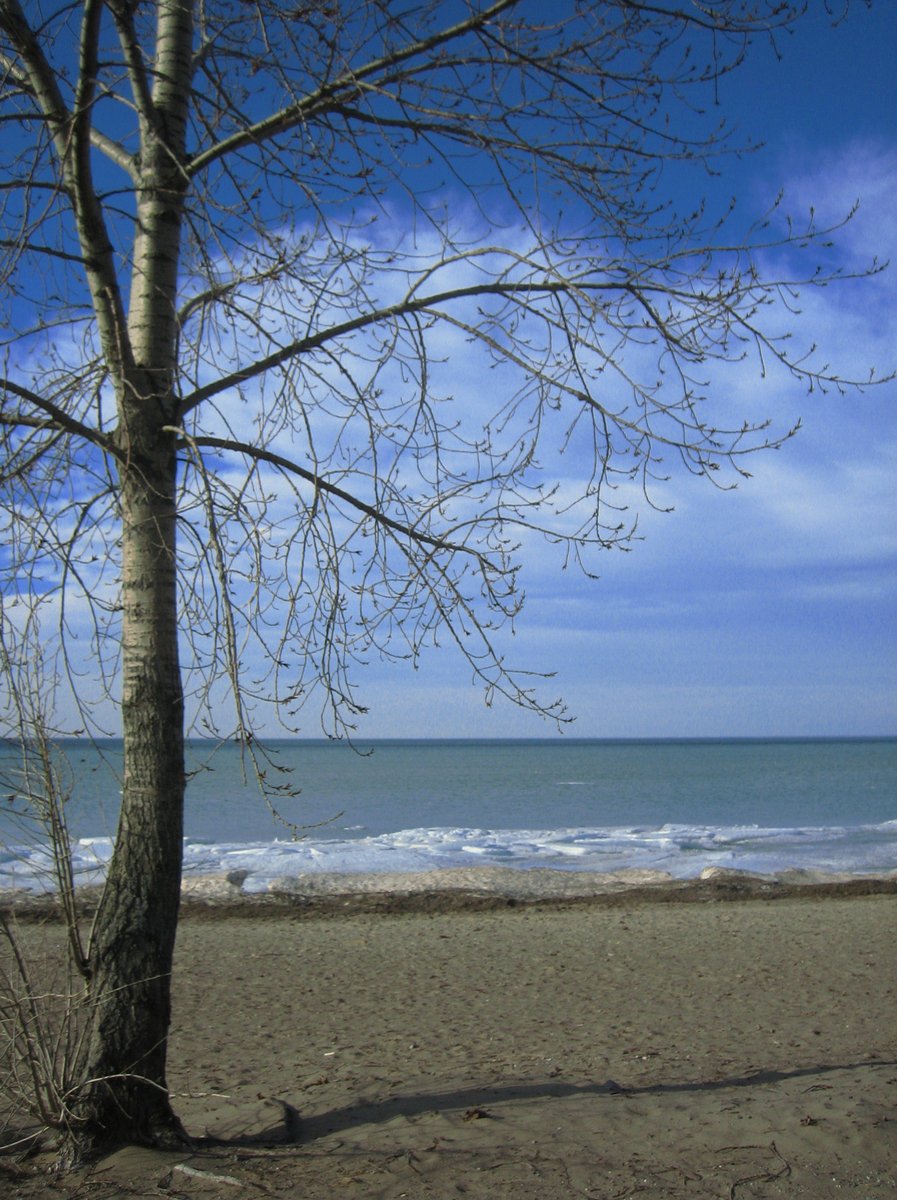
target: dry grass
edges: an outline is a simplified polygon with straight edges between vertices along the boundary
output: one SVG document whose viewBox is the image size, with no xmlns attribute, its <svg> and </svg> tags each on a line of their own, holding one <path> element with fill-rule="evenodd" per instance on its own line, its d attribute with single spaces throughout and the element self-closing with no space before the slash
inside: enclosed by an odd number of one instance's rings
<svg viewBox="0 0 897 1200">
<path fill-rule="evenodd" d="M 87 1024 L 88 1002 L 85 984 L 66 951 L 64 930 L 58 925 L 17 925 L 14 919 L 0 913 L 0 1111 L 0 1152 L 24 1149 L 48 1131 L 66 1131 L 72 1124 L 71 1102 L 77 1091 L 78 1067 Z"/>
</svg>

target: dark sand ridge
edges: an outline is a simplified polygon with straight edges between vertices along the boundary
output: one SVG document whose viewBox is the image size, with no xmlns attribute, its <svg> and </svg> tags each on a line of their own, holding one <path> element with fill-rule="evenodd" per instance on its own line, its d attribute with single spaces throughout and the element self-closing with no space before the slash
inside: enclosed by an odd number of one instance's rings
<svg viewBox="0 0 897 1200">
<path fill-rule="evenodd" d="M 740 886 L 732 879 L 691 888 L 647 888 L 582 902 L 540 900 L 510 906 L 505 898 L 418 896 L 418 903 L 382 892 L 372 913 L 370 897 L 331 897 L 329 904 L 187 906 L 176 953 L 170 1083 L 189 1132 L 211 1139 L 190 1155 L 124 1150 L 86 1172 L 57 1181 L 0 1158 L 0 1185 L 12 1196 L 319 1197 L 608 1197 L 894 1197 L 897 1193 L 897 903 L 890 880 L 884 894 L 840 895 L 819 887 Z M 289 1145 L 293 1112 L 301 1114 L 301 1139 Z"/>
</svg>

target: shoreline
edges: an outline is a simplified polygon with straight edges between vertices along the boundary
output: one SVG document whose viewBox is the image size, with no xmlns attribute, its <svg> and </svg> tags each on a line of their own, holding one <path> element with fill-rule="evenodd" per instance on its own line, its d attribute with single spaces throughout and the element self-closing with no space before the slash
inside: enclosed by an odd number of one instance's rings
<svg viewBox="0 0 897 1200">
<path fill-rule="evenodd" d="M 662 872 L 634 869 L 608 873 L 564 871 L 547 868 L 521 869 L 485 866 L 412 872 L 317 873 L 277 879 L 264 892 L 243 891 L 246 872 L 184 877 L 181 895 L 181 919 L 324 916 L 363 914 L 481 912 L 518 907 L 610 907 L 645 905 L 676 905 L 797 899 L 827 899 L 897 894 L 897 871 L 865 875 L 803 870 L 787 871 L 774 876 L 728 868 L 708 867 L 697 877 L 679 879 Z M 0 913 L 26 920 L 48 920 L 59 913 L 54 894 L 9 890 L 0 892 Z M 99 885 L 77 888 L 76 895 L 80 915 L 91 916 L 103 891 Z"/>
</svg>

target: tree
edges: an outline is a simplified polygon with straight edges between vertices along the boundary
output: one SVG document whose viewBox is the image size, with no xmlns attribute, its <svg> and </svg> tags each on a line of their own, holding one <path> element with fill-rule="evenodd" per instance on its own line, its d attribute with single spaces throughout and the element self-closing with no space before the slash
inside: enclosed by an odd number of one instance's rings
<svg viewBox="0 0 897 1200">
<path fill-rule="evenodd" d="M 705 395 L 708 368 L 754 354 L 814 386 L 848 385 L 789 339 L 787 308 L 801 286 L 831 281 L 815 260 L 784 277 L 763 274 L 773 247 L 800 264 L 829 235 L 809 221 L 797 229 L 774 207 L 766 221 L 739 231 L 737 208 L 715 217 L 693 201 L 684 173 L 738 147 L 701 107 L 758 36 L 775 40 L 805 7 L 771 0 L 730 0 L 714 5 L 571 0 L 548 9 L 529 0 L 249 0 L 0 1 L 3 144 L 2 276 L 7 289 L 1 418 L 6 545 L 2 599 L 8 692 L 34 629 L 61 683 L 79 698 L 85 729 L 99 688 L 118 695 L 125 752 L 121 816 L 104 893 L 82 964 L 94 1016 L 74 1106 L 73 1153 L 87 1154 L 124 1140 L 159 1144 L 184 1138 L 164 1083 L 170 976 L 180 888 L 185 726 L 239 739 L 252 753 L 254 705 L 270 701 L 290 729 L 307 703 L 320 701 L 327 731 L 345 734 L 360 709 L 355 672 L 371 654 L 415 660 L 428 642 L 451 639 L 486 690 L 559 720 L 564 712 L 505 661 L 494 631 L 516 617 L 523 597 L 517 570 L 533 538 L 557 543 L 562 560 L 591 570 L 593 552 L 629 544 L 631 495 L 651 496 L 670 459 L 724 487 L 746 473 L 743 458 L 790 435 L 732 415 L 727 397 Z M 447 357 L 465 384 L 456 397 L 447 390 Z M 222 693 L 233 701 L 232 725 L 220 718 Z"/>
</svg>

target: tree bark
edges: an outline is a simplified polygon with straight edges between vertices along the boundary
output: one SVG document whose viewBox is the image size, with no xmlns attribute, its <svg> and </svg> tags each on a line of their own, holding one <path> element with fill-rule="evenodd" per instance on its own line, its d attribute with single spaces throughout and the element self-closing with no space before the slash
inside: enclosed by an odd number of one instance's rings
<svg viewBox="0 0 897 1200">
<path fill-rule="evenodd" d="M 141 149 L 137 182 L 137 214 L 126 339 L 131 352 L 116 382 L 117 395 L 122 554 L 121 701 L 124 771 L 120 820 L 103 898 L 95 921 L 90 960 L 91 1028 L 74 1109 L 69 1158 L 84 1158 L 122 1142 L 156 1145 L 184 1144 L 187 1136 L 172 1109 L 166 1083 L 167 1034 L 170 1022 L 170 981 L 180 898 L 184 794 L 184 703 L 178 651 L 177 524 L 177 465 L 173 427 L 179 419 L 175 384 L 178 352 L 177 295 L 186 176 L 186 121 L 191 91 L 192 0 L 158 0 L 153 85 L 138 91 L 141 114 Z"/>
<path fill-rule="evenodd" d="M 166 1051 L 170 1012 L 170 978 L 180 895 L 184 791 L 183 702 L 178 653 L 174 445 L 172 435 L 156 434 L 155 446 L 141 447 L 146 438 L 132 438 L 131 455 L 121 474 L 123 562 L 122 595 L 122 727 L 124 743 L 124 773 L 121 816 L 103 899 L 96 918 L 90 981 L 92 1021 L 75 1112 L 70 1158 L 85 1158 L 122 1141 L 156 1145 L 185 1141 L 185 1133 L 172 1110 L 166 1084 Z"/>
</svg>

